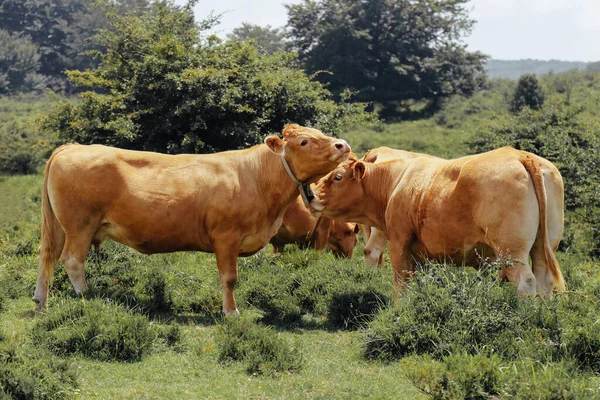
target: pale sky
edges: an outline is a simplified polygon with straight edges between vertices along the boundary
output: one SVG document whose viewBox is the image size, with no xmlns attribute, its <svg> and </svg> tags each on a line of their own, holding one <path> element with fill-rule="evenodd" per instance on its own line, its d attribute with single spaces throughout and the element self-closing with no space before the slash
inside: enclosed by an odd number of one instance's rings
<svg viewBox="0 0 600 400">
<path fill-rule="evenodd" d="M 556 59 L 567 61 L 600 61 L 600 0 L 470 0 L 471 16 L 477 21 L 470 36 L 464 39 L 470 50 L 479 50 L 496 59 L 508 60 L 529 58 L 544 60 Z M 216 13 L 224 13 L 220 24 L 214 32 L 222 38 L 244 22 L 265 26 L 282 27 L 287 23 L 287 13 L 283 4 L 299 3 L 299 0 L 200 0 L 194 9 L 197 20 L 206 17 L 212 9 Z M 186 0 L 176 0 L 176 4 L 184 4 Z"/>
</svg>

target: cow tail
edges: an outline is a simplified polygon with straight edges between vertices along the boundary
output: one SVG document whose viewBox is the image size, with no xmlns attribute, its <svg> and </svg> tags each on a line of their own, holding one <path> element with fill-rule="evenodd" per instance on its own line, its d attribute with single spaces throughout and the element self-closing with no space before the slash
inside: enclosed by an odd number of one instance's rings
<svg viewBox="0 0 600 400">
<path fill-rule="evenodd" d="M 62 146 L 53 152 L 46 165 L 44 176 L 42 199 L 42 216 L 40 254 L 40 273 L 44 273 L 48 278 L 52 276 L 54 269 L 63 249 L 65 241 L 65 237 L 64 232 L 58 221 L 52 208 L 49 196 L 49 171 L 54 157 L 67 146 Z"/>
<path fill-rule="evenodd" d="M 558 263 L 549 241 L 547 227 L 547 199 L 546 190 L 544 185 L 543 174 L 539 163 L 530 155 L 526 155 L 520 161 L 531 177 L 534 187 L 537 199 L 538 199 L 540 224 L 539 231 L 539 239 L 542 240 L 546 264 L 550 270 L 553 277 L 557 292 L 562 292 L 566 290 L 564 279 Z"/>
</svg>

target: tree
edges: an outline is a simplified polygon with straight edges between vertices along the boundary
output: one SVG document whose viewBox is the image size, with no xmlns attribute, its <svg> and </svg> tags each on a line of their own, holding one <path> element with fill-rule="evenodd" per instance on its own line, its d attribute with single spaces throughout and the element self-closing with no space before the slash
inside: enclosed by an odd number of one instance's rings
<svg viewBox="0 0 600 400">
<path fill-rule="evenodd" d="M 23 91 L 30 91 L 34 89 L 39 89 L 43 78 L 37 73 L 40 66 L 38 48 L 31 40 L 28 36 L 16 33 L 11 34 L 4 30 L 0 30 L 0 94 L 8 94 Z"/>
<path fill-rule="evenodd" d="M 519 79 L 510 104 L 510 111 L 516 113 L 522 110 L 526 106 L 534 110 L 538 110 L 543 106 L 544 100 L 543 92 L 540 84 L 535 74 L 523 74 Z"/>
<path fill-rule="evenodd" d="M 149 0 L 120 0 L 116 1 L 100 0 L 0 0 L 0 27 L 12 34 L 19 34 L 30 39 L 38 48 L 39 62 L 39 73 L 52 79 L 46 79 L 46 83 L 56 89 L 62 86 L 64 82 L 64 71 L 68 69 L 83 69 L 97 66 L 97 61 L 85 52 L 93 50 L 102 50 L 98 46 L 94 46 L 91 39 L 100 28 L 109 29 L 108 22 L 104 15 L 105 9 L 110 8 L 122 13 L 138 12 L 147 8 Z"/>
<path fill-rule="evenodd" d="M 63 102 L 42 123 L 42 127 L 57 133 L 62 140 L 84 143 L 103 143 L 125 148 L 149 150 L 171 153 L 204 153 L 246 147 L 260 142 L 265 134 L 280 131 L 286 123 L 292 122 L 319 127 L 325 132 L 334 133 L 351 123 L 373 119 L 372 115 L 364 113 L 362 104 L 334 103 L 330 98 L 330 94 L 320 83 L 312 81 L 296 67 L 297 59 L 294 53 L 280 53 L 272 56 L 261 53 L 251 43 L 236 41 L 222 43 L 216 36 L 203 40 L 201 35 L 217 21 L 211 20 L 202 22 L 200 27 L 195 24 L 191 4 L 185 7 L 177 7 L 166 1 L 153 2 L 151 11 L 140 16 L 111 14 L 112 31 L 106 31 L 97 37 L 106 51 L 97 70 L 69 71 L 68 76 L 73 85 L 96 90 L 82 93 L 82 99 L 79 103 Z"/>
<path fill-rule="evenodd" d="M 273 28 L 269 25 L 262 27 L 261 26 L 247 23 L 243 23 L 241 27 L 234 28 L 233 32 L 226 37 L 231 40 L 235 39 L 244 41 L 247 40 L 253 40 L 261 51 L 271 54 L 285 50 L 286 42 L 284 41 L 285 33 L 283 30 L 277 28 Z"/>
<path fill-rule="evenodd" d="M 287 5 L 288 15 L 288 26 L 294 49 L 298 51 L 308 73 L 312 74 L 321 71 L 330 71 L 318 75 L 318 79 L 336 93 L 348 88 L 353 91 L 358 91 L 357 100 L 386 103 L 399 101 L 426 100 L 433 109 L 439 105 L 440 100 L 452 94 L 470 94 L 484 83 L 485 75 L 483 62 L 487 58 L 479 52 L 468 52 L 465 45 L 460 43 L 460 38 L 469 31 L 474 22 L 468 18 L 466 6 L 467 0 L 377 0 L 365 1 L 343 0 L 305 0 L 299 4 Z"/>
</svg>

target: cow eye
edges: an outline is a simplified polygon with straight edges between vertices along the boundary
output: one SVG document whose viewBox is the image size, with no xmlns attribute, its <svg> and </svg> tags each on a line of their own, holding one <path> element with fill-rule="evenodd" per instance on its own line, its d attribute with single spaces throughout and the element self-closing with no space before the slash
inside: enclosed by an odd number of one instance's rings
<svg viewBox="0 0 600 400">
<path fill-rule="evenodd" d="M 334 180 L 339 182 L 340 181 L 344 178 L 340 175 L 338 174 L 334 176 Z"/>
<path fill-rule="evenodd" d="M 300 145 L 302 146 L 306 146 L 308 144 L 308 140 L 306 139 L 305 139 L 301 141 Z"/>
</svg>

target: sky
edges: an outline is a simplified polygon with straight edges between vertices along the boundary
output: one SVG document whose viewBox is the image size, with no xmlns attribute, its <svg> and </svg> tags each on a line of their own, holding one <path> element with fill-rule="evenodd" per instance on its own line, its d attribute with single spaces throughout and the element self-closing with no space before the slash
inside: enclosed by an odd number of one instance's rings
<svg viewBox="0 0 600 400">
<path fill-rule="evenodd" d="M 510 60 L 529 58 L 543 60 L 556 59 L 566 61 L 600 61 L 600 0 L 472 0 L 467 4 L 471 11 L 471 17 L 477 21 L 471 33 L 464 41 L 472 51 L 481 51 L 495 59 Z M 210 12 L 223 13 L 221 23 L 215 30 L 216 34 L 223 37 L 244 22 L 262 26 L 269 25 L 274 28 L 283 27 L 287 21 L 287 12 L 284 4 L 298 3 L 300 0 L 199 0 L 194 9 L 196 20 L 205 18 Z M 186 0 L 174 0 L 178 4 L 184 4 Z"/>
</svg>

